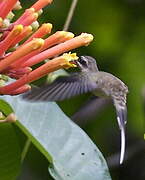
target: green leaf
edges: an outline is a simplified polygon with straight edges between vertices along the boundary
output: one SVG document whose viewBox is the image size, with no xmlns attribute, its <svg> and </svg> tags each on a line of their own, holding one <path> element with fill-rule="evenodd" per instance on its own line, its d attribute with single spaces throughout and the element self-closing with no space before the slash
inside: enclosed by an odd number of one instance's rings
<svg viewBox="0 0 145 180">
<path fill-rule="evenodd" d="M 111 180 L 106 163 L 102 155 L 94 143 L 90 139 L 85 132 L 70 120 L 61 110 L 55 103 L 34 103 L 26 102 L 19 97 L 12 97 L 8 96 L 4 99 L 7 100 L 15 110 L 17 116 L 19 120 L 17 124 L 30 139 L 52 164 L 49 170 L 52 176 L 57 180 L 92 180 Z"/>
<path fill-rule="evenodd" d="M 0 179 L 3 180 L 15 180 L 19 173 L 20 169 L 20 157 L 21 155 L 17 137 L 15 133 L 14 127 L 9 123 L 0 123 Z M 4 113 L 6 115 L 10 114 L 12 112 L 12 108 L 6 102 L 2 100 L 0 100 L 0 111 Z"/>
<path fill-rule="evenodd" d="M 8 115 L 12 112 L 13 112 L 13 110 L 8 103 L 1 99 L 0 100 L 0 110 L 3 114 L 7 116 Z"/>
</svg>

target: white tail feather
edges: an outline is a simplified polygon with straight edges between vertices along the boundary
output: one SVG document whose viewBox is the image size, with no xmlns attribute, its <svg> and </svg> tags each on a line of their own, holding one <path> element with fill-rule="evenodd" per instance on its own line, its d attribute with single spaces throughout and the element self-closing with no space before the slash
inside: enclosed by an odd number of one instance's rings
<svg viewBox="0 0 145 180">
<path fill-rule="evenodd" d="M 124 159 L 125 153 L 125 131 L 122 127 L 121 132 L 121 147 L 120 160 L 120 164 L 122 164 Z"/>
</svg>

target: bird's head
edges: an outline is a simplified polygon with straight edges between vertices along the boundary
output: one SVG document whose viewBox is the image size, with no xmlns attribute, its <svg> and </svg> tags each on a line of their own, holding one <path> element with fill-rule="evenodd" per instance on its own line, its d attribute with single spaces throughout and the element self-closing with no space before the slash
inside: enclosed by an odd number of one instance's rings
<svg viewBox="0 0 145 180">
<path fill-rule="evenodd" d="M 96 61 L 93 57 L 89 56 L 80 56 L 78 61 L 76 61 L 77 66 L 79 67 L 81 71 L 89 71 L 94 72 L 99 71 L 97 66 Z"/>
</svg>

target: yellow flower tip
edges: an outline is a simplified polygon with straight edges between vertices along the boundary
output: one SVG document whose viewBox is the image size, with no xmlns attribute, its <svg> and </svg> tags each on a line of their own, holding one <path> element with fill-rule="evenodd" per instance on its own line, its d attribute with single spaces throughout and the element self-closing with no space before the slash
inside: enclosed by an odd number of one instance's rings
<svg viewBox="0 0 145 180">
<path fill-rule="evenodd" d="M 76 53 L 70 53 L 72 52 L 68 53 L 65 53 L 61 56 L 69 62 L 73 60 L 77 60 L 78 59 L 78 55 L 77 57 Z"/>
<path fill-rule="evenodd" d="M 16 122 L 17 118 L 15 114 L 13 113 L 10 114 L 6 117 L 5 122 Z"/>
<path fill-rule="evenodd" d="M 68 32 L 64 31 L 59 31 L 56 33 L 58 33 L 60 37 L 66 37 L 66 36 Z"/>
<path fill-rule="evenodd" d="M 27 69 L 30 73 L 32 70 L 32 68 L 31 67 L 27 67 Z M 30 87 L 31 87 L 31 86 L 30 85 Z"/>
<path fill-rule="evenodd" d="M 67 32 L 66 35 L 67 40 L 68 39 L 72 39 L 74 36 L 75 35 L 71 32 Z"/>
<path fill-rule="evenodd" d="M 10 20 L 11 21 L 15 15 L 14 14 L 11 10 L 6 17 L 6 19 Z"/>
<path fill-rule="evenodd" d="M 26 9 L 26 11 L 29 11 L 33 13 L 34 11 L 35 13 L 35 9 L 33 8 L 28 8 L 30 9 Z"/>
<path fill-rule="evenodd" d="M 92 42 L 94 38 L 92 34 L 84 33 L 83 33 L 79 36 L 82 38 L 83 38 L 86 46 L 90 44 L 91 40 Z"/>
<path fill-rule="evenodd" d="M 68 63 L 65 64 L 67 65 L 66 69 L 72 67 L 77 67 L 77 65 L 73 63 L 68 62 Z"/>
<path fill-rule="evenodd" d="M 62 56 L 62 58 L 66 60 L 66 68 L 75 67 L 77 67 L 77 65 L 73 62 L 78 59 L 78 55 L 77 57 L 76 53 L 71 53 L 73 54 L 69 53 L 64 53 Z"/>
<path fill-rule="evenodd" d="M 35 21 L 31 24 L 32 29 L 35 31 L 39 28 L 39 22 L 37 20 Z"/>
<path fill-rule="evenodd" d="M 53 25 L 50 23 L 45 23 L 43 24 L 42 25 L 42 26 L 46 31 L 51 32 Z"/>
<path fill-rule="evenodd" d="M 29 25 L 30 26 L 25 26 L 23 31 L 21 32 L 24 33 L 25 37 L 26 37 L 30 34 L 32 33 L 33 28 Z"/>
<path fill-rule="evenodd" d="M 41 9 L 38 11 L 37 12 L 39 16 L 43 13 L 43 9 Z"/>
<path fill-rule="evenodd" d="M 44 44 L 44 40 L 40 38 L 35 38 L 31 41 L 33 42 L 32 45 L 33 49 L 35 50 L 41 48 Z"/>
<path fill-rule="evenodd" d="M 57 31 L 57 34 L 60 39 L 63 38 L 69 39 L 68 40 L 73 38 L 74 36 L 74 34 L 70 32 L 62 31 Z"/>
<path fill-rule="evenodd" d="M 4 23 L 3 22 L 3 20 L 0 16 L 0 24 Z"/>
<path fill-rule="evenodd" d="M 20 25 L 16 25 L 13 30 L 14 35 L 16 35 L 20 34 L 23 30 L 23 25 L 19 24 Z"/>
<path fill-rule="evenodd" d="M 45 2 L 50 3 L 54 2 L 52 1 L 54 0 L 45 0 Z"/>
<path fill-rule="evenodd" d="M 27 91 L 31 90 L 31 86 L 27 84 L 27 85 L 24 86 L 27 88 Z"/>
<path fill-rule="evenodd" d="M 46 28 L 52 29 L 53 25 L 50 23 L 45 23 L 41 25 Z"/>
<path fill-rule="evenodd" d="M 39 15 L 38 14 L 36 11 L 33 15 L 34 18 L 37 19 Z"/>
<path fill-rule="evenodd" d="M 20 1 L 17 1 L 14 7 L 13 6 L 13 10 L 18 10 L 22 9 L 22 7 Z"/>
<path fill-rule="evenodd" d="M 30 32 L 33 30 L 32 26 L 30 25 L 28 26 L 26 26 L 27 31 Z"/>
</svg>

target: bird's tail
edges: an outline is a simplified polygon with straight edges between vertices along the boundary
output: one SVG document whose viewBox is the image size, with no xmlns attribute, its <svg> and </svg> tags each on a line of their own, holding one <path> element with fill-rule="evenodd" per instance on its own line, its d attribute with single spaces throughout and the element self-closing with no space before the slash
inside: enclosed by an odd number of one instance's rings
<svg viewBox="0 0 145 180">
<path fill-rule="evenodd" d="M 122 164 L 124 159 L 125 151 L 125 140 L 126 142 L 125 137 L 125 127 L 127 120 L 126 122 L 127 117 L 126 119 L 127 115 L 127 110 L 126 106 L 124 107 L 122 107 L 116 108 L 117 114 L 117 119 L 121 133 L 121 149 L 120 160 L 120 164 Z"/>
<path fill-rule="evenodd" d="M 122 164 L 124 159 L 125 153 L 125 140 L 126 142 L 125 137 L 125 128 L 121 129 L 121 149 L 120 160 L 120 164 Z"/>
</svg>

